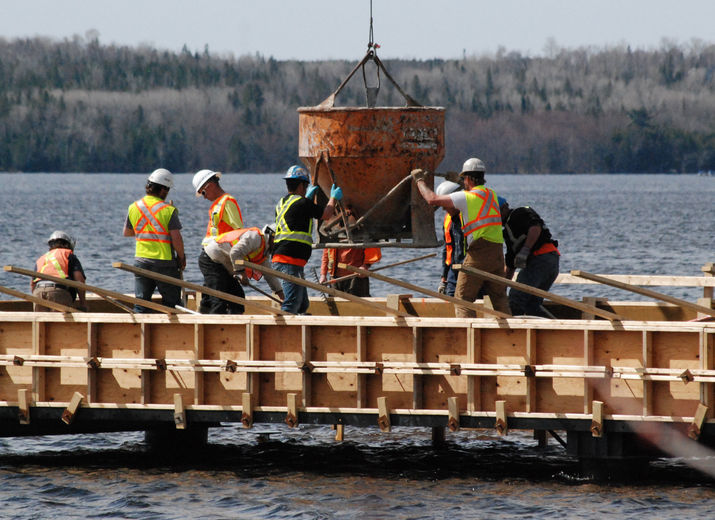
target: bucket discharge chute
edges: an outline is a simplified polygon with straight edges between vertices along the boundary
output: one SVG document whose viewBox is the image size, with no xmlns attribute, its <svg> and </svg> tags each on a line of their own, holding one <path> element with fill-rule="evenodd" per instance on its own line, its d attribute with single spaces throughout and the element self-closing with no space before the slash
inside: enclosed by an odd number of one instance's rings
<svg viewBox="0 0 715 520">
<path fill-rule="evenodd" d="M 373 51 L 369 52 L 331 96 L 318 106 L 299 108 L 299 157 L 310 170 L 313 183 L 319 185 L 324 194 L 329 194 L 332 183 L 340 186 L 343 193 L 339 215 L 320 227 L 320 243 L 364 244 L 381 242 L 380 246 L 434 247 L 438 245 L 435 234 L 434 212 L 423 200 L 411 180 L 410 171 L 416 167 L 434 172 L 444 156 L 444 107 L 422 107 L 401 90 L 391 77 Z M 333 107 L 335 97 L 355 72 L 372 60 L 403 96 L 408 104 L 404 107 Z M 374 104 L 379 87 L 368 87 L 365 81 L 368 105 Z"/>
</svg>

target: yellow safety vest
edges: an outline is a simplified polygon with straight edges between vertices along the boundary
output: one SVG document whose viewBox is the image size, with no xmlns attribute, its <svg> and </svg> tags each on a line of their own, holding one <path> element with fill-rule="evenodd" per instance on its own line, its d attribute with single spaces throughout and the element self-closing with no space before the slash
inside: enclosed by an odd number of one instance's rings
<svg viewBox="0 0 715 520">
<path fill-rule="evenodd" d="M 284 240 L 290 240 L 306 244 L 312 246 L 313 242 L 312 232 L 313 222 L 313 218 L 309 219 L 308 231 L 294 231 L 290 229 L 285 219 L 285 215 L 289 209 L 294 203 L 303 198 L 298 195 L 292 194 L 277 204 L 276 209 L 276 230 L 274 244 Z"/>
<path fill-rule="evenodd" d="M 176 208 L 155 196 L 148 195 L 129 206 L 128 213 L 130 222 L 134 230 L 136 241 L 136 248 L 135 257 L 140 258 L 167 260 L 173 260 L 170 233 L 168 228 L 170 220 Z"/>
<path fill-rule="evenodd" d="M 496 191 L 481 185 L 465 192 L 467 204 L 467 215 L 463 217 L 464 224 L 462 228 L 467 247 L 474 241 L 480 238 L 495 243 L 503 243 L 502 224 L 500 212 L 498 204 Z"/>
</svg>

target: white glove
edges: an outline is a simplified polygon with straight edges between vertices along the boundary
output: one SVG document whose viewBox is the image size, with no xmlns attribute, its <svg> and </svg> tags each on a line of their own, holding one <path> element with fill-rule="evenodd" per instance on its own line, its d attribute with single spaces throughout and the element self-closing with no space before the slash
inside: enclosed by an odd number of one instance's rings
<svg viewBox="0 0 715 520">
<path fill-rule="evenodd" d="M 523 246 L 515 258 L 515 266 L 518 268 L 526 268 L 527 260 L 530 253 L 530 249 L 525 246 Z"/>
</svg>

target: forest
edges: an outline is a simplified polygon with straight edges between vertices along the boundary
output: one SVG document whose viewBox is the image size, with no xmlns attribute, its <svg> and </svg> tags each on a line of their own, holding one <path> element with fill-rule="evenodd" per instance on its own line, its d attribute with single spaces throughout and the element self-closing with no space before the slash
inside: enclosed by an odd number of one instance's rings
<svg viewBox="0 0 715 520">
<path fill-rule="evenodd" d="M 331 94 L 363 56 L 357 55 L 354 61 L 279 61 L 259 55 L 234 56 L 192 51 L 171 52 L 146 46 L 130 47 L 101 44 L 96 37 L 75 37 L 59 41 L 42 38 L 0 40 L 0 172 L 148 172 L 160 166 L 176 172 L 189 172 L 204 168 L 234 172 L 279 172 L 297 161 L 298 106 L 315 106 Z M 686 173 L 715 169 L 715 45 L 694 40 L 687 46 L 664 42 L 657 50 L 635 50 L 626 46 L 568 49 L 553 46 L 540 57 L 529 57 L 502 49 L 490 56 L 466 56 L 457 60 L 383 60 L 388 71 L 405 92 L 425 106 L 441 106 L 446 108 L 446 155 L 441 169 L 458 169 L 465 158 L 478 155 L 493 173 Z M 365 88 L 359 72 L 338 95 L 336 106 L 365 106 Z M 378 106 L 403 106 L 404 98 L 382 76 Z"/>
</svg>

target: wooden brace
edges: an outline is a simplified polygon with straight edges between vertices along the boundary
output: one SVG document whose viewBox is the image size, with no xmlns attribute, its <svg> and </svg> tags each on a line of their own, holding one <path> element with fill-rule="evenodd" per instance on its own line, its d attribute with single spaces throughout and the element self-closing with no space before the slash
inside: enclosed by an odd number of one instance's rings
<svg viewBox="0 0 715 520">
<path fill-rule="evenodd" d="M 459 413 L 459 408 L 458 401 L 457 397 L 448 397 L 448 410 L 449 416 L 448 423 L 448 427 L 451 432 L 455 432 L 459 430 L 460 426 Z"/>
<path fill-rule="evenodd" d="M 699 403 L 692 422 L 688 428 L 688 436 L 692 439 L 697 440 L 700 436 L 703 424 L 705 420 L 708 411 L 708 407 L 701 403 Z"/>
<path fill-rule="evenodd" d="M 291 428 L 296 427 L 298 424 L 297 399 L 297 393 L 288 393 L 287 396 L 287 409 L 288 409 L 285 421 Z"/>
<path fill-rule="evenodd" d="M 252 409 L 252 397 L 250 393 L 242 393 L 242 412 L 241 421 L 244 428 L 252 428 L 253 424 Z"/>
<path fill-rule="evenodd" d="M 75 391 L 68 406 L 62 413 L 61 419 L 64 423 L 70 425 L 73 421 L 75 415 L 84 397 L 81 393 Z"/>
<path fill-rule="evenodd" d="M 506 400 L 500 400 L 495 402 L 496 418 L 496 422 L 495 427 L 499 435 L 506 435 L 508 431 L 508 427 L 506 411 Z"/>
<path fill-rule="evenodd" d="M 177 429 L 186 429 L 186 414 L 184 406 L 182 394 L 176 393 L 174 395 L 174 419 L 175 425 Z"/>
<path fill-rule="evenodd" d="M 387 397 L 378 397 L 377 401 L 378 407 L 378 426 L 382 432 L 391 432 L 391 425 L 388 406 L 387 401 Z"/>
<path fill-rule="evenodd" d="M 28 389 L 18 389 L 18 418 L 20 424 L 30 424 L 30 403 L 28 399 Z"/>
<path fill-rule="evenodd" d="M 592 422 L 590 430 L 593 437 L 599 438 L 603 436 L 603 413 L 604 403 L 600 401 L 592 401 Z"/>
</svg>

